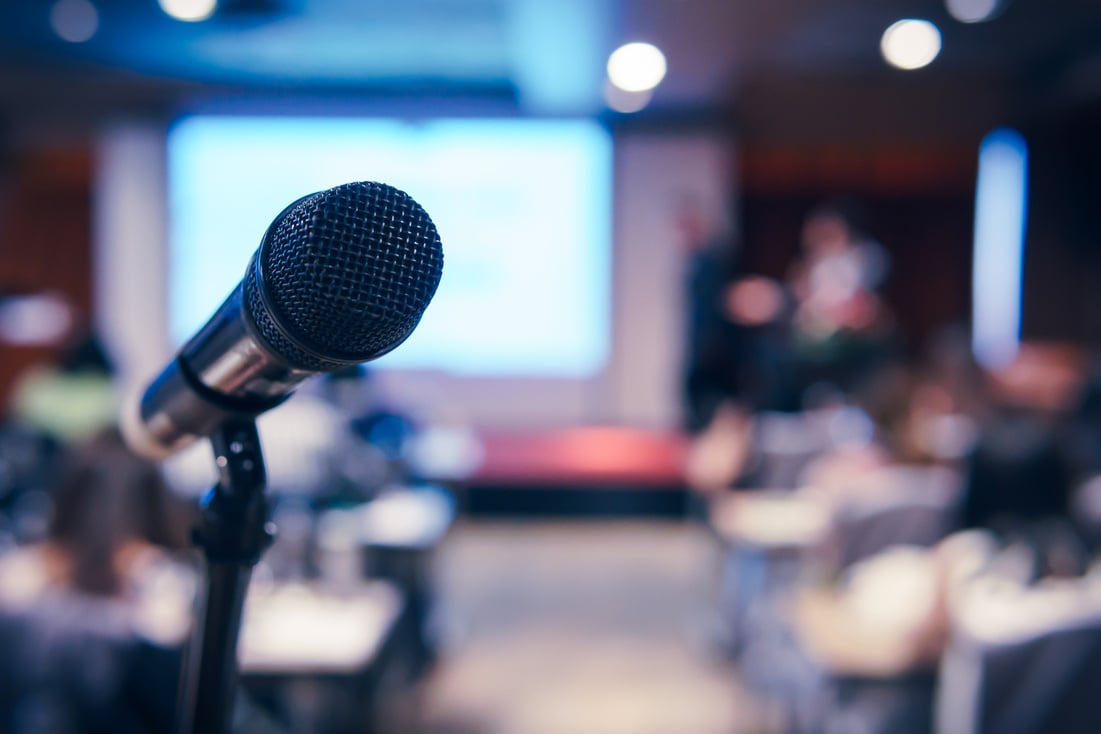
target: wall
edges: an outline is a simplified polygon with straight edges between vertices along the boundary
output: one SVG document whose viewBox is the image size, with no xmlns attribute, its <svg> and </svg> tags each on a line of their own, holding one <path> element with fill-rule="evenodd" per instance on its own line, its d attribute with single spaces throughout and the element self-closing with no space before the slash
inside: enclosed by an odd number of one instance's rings
<svg viewBox="0 0 1101 734">
<path fill-rule="evenodd" d="M 729 220 L 734 193 L 730 165 L 733 149 L 722 137 L 709 134 L 666 135 L 654 132 L 625 134 L 617 141 L 616 244 L 616 321 L 612 387 L 617 420 L 633 425 L 670 426 L 680 418 L 679 394 L 685 306 L 683 296 L 685 254 L 683 239 L 677 221 L 687 200 L 697 205 L 713 230 L 732 230 L 738 225 Z"/>
<path fill-rule="evenodd" d="M 90 153 L 82 145 L 67 145 L 28 149 L 16 154 L 0 174 L 0 291 L 19 293 L 55 292 L 71 307 L 76 326 L 86 322 L 92 310 L 90 282 L 88 276 L 91 259 L 89 248 L 91 203 L 89 178 L 92 165 Z M 0 398 L 7 394 L 21 373 L 29 367 L 53 358 L 64 345 L 14 346 L 0 342 Z"/>
<path fill-rule="evenodd" d="M 94 246 L 93 273 L 96 323 L 106 346 L 119 360 L 120 378 L 126 385 L 141 380 L 163 367 L 171 353 L 167 330 L 167 230 L 166 167 L 163 126 L 147 123 L 119 123 L 107 127 L 97 143 L 97 167 L 94 172 Z"/>
</svg>

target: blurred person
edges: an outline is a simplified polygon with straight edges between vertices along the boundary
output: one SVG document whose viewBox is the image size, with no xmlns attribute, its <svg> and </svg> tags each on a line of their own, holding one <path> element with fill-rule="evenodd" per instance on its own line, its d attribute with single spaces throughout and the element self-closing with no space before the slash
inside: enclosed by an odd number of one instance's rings
<svg viewBox="0 0 1101 734">
<path fill-rule="evenodd" d="M 62 444 L 80 441 L 113 424 L 118 411 L 118 398 L 115 380 L 116 371 L 113 362 L 97 334 L 90 328 L 76 333 L 62 350 L 54 363 L 35 367 L 23 373 L 13 388 L 10 411 L 12 419 Z"/>
<path fill-rule="evenodd" d="M 743 395 L 739 380 L 742 333 L 727 317 L 724 302 L 728 288 L 734 281 L 738 266 L 739 249 L 734 241 L 718 232 L 698 201 L 689 199 L 682 202 L 677 215 L 677 225 L 687 257 L 685 288 L 686 315 L 683 380 L 684 427 L 691 433 L 697 433 L 709 425 L 721 406 L 738 402 Z"/>
<path fill-rule="evenodd" d="M 6 416 L 0 419 L 0 551 L 6 544 L 36 541 L 44 537 L 48 520 L 50 502 L 48 492 L 56 470 L 55 465 L 62 449 L 53 439 Z"/>
<path fill-rule="evenodd" d="M 966 330 L 950 325 L 935 335 L 922 362 L 914 368 L 912 384 L 903 393 L 906 397 L 906 409 L 895 434 L 898 451 L 916 463 L 937 463 L 960 466 L 973 452 L 978 436 L 978 425 L 986 416 L 988 405 L 983 396 L 983 376 L 981 368 L 971 351 L 970 340 Z"/>
<path fill-rule="evenodd" d="M 1072 433 L 1071 451 L 1076 469 L 1085 480 L 1101 475 L 1101 361 L 1096 354 L 1088 356 L 1081 393 L 1071 415 Z"/>
<path fill-rule="evenodd" d="M 1085 540 L 1091 553 L 1095 554 L 1101 546 L 1101 361 L 1096 354 L 1091 354 L 1088 359 L 1083 388 L 1079 399 L 1070 417 L 1071 424 L 1068 451 L 1076 471 L 1077 486 L 1072 500 L 1076 519 L 1080 522 Z"/>
<path fill-rule="evenodd" d="M 32 367 L 21 374 L 14 385 L 0 427 L 0 510 L 10 515 L 14 534 L 19 542 L 40 541 L 46 528 L 49 504 L 46 488 L 54 482 L 59 455 L 66 444 L 83 439 L 113 422 L 117 407 L 112 364 L 95 333 L 85 330 L 71 335 L 53 362 Z"/>
<path fill-rule="evenodd" d="M 54 510 L 46 542 L 12 551 L 0 558 L 0 664 L 0 731 L 10 734 L 37 732 L 80 734 L 87 732 L 166 732 L 172 730 L 182 647 L 191 623 L 191 606 L 195 588 L 195 569 L 174 552 L 183 547 L 183 525 L 156 467 L 128 451 L 116 428 L 105 429 L 71 447 L 63 464 L 54 493 Z"/>
<path fill-rule="evenodd" d="M 925 366 L 929 379 L 943 388 L 950 398 L 956 411 L 977 419 L 984 413 L 987 404 L 982 395 L 983 371 L 972 349 L 970 330 L 958 323 L 943 328 L 932 337 L 928 348 Z"/>
<path fill-rule="evenodd" d="M 687 484 L 697 491 L 706 492 L 731 486 L 743 470 L 751 437 L 755 393 L 760 392 L 751 378 L 750 368 L 754 346 L 751 342 L 752 325 L 742 324 L 730 314 L 731 289 L 738 283 L 740 250 L 736 241 L 717 226 L 698 200 L 690 196 L 682 200 L 676 213 L 676 224 L 686 259 L 684 289 L 686 316 L 681 391 L 684 430 L 691 438 L 684 469 Z"/>
<path fill-rule="evenodd" d="M 921 551 L 915 544 L 871 555 L 829 578 L 842 582 L 830 588 L 806 590 L 794 623 L 807 644 L 842 668 L 892 675 L 935 664 L 946 641 L 948 593 L 957 550 L 971 538 L 981 538 L 989 558 L 1008 552 L 1020 559 L 1025 585 L 1054 577 L 1075 578 L 1086 572 L 1088 559 L 1071 516 L 1070 499 L 1075 473 L 1066 451 L 1066 421 L 1079 400 L 1081 377 L 1074 351 L 1051 345 L 1025 345 L 1012 366 L 986 374 L 983 386 L 988 407 L 975 412 L 980 426 L 971 452 L 961 461 L 959 498 L 949 506 L 945 538 Z M 881 391 L 894 386 L 896 415 L 886 408 L 884 414 L 901 425 L 921 420 L 925 411 L 946 413 L 956 409 L 939 383 L 915 371 L 900 370 L 892 374 Z M 861 476 L 876 479 L 877 468 L 845 466 L 838 472 L 829 460 L 808 481 L 816 490 L 834 485 L 848 495 L 859 489 Z M 932 457 L 907 451 L 907 445 L 892 443 L 888 461 L 929 461 Z M 913 582 L 914 600 L 897 610 L 885 608 L 902 591 L 892 591 L 894 586 Z M 859 592 L 860 599 L 877 601 L 860 620 L 854 600 Z"/>
<path fill-rule="evenodd" d="M 832 200 L 810 211 L 803 224 L 801 254 L 789 273 L 788 284 L 794 303 L 791 319 L 791 345 L 802 376 L 802 391 L 820 381 L 832 384 L 844 394 L 850 391 L 889 355 L 893 326 L 892 317 L 879 292 L 888 275 L 889 259 L 885 249 L 865 232 L 861 208 L 854 202 Z"/>
<path fill-rule="evenodd" d="M 852 396 L 853 403 L 861 407 L 875 424 L 878 440 L 894 462 L 914 465 L 937 464 L 956 466 L 965 461 L 972 451 L 977 437 L 977 421 L 983 412 L 976 407 L 978 400 L 975 393 L 962 399 L 954 385 L 942 375 L 922 366 L 898 363 L 889 365 L 869 376 Z"/>
<path fill-rule="evenodd" d="M 974 451 L 967 459 L 965 487 L 958 518 L 959 529 L 984 529 L 993 533 L 1003 545 L 1021 543 L 1034 554 L 1036 576 L 1076 575 L 1084 570 L 1087 552 L 1073 514 L 1072 495 L 1080 477 L 1072 451 L 1072 417 L 1082 399 L 1083 379 L 1080 358 L 1073 349 L 1047 344 L 1024 344 L 1012 365 L 987 373 L 985 384 L 989 407 L 981 421 Z"/>
<path fill-rule="evenodd" d="M 752 452 L 757 417 L 764 412 L 797 413 L 808 410 L 834 412 L 850 403 L 853 393 L 891 361 L 893 336 L 891 315 L 878 293 L 887 275 L 888 258 L 884 248 L 865 234 L 855 203 L 827 202 L 809 212 L 802 229 L 802 253 L 783 282 L 718 267 L 706 250 L 696 256 L 696 267 L 706 275 L 693 283 L 699 299 L 694 308 L 698 325 L 690 341 L 703 356 L 710 347 L 716 356 L 695 359 L 688 373 L 690 389 L 693 380 L 712 389 L 697 389 L 695 404 L 707 407 L 706 422 L 689 425 L 702 433 L 690 450 L 687 468 L 688 482 L 695 487 L 731 486 L 737 482 L 754 484 Z M 722 379 L 705 380 L 715 374 Z"/>
<path fill-rule="evenodd" d="M 804 407 L 803 395 L 799 391 L 798 365 L 795 359 L 791 334 L 791 322 L 794 304 L 792 293 L 785 283 L 759 275 L 748 275 L 740 278 L 729 286 L 724 295 L 725 318 L 738 327 L 743 336 L 744 345 L 742 377 L 743 391 L 746 400 L 757 411 L 797 412 Z"/>
<path fill-rule="evenodd" d="M 341 411 L 350 441 L 341 466 L 341 473 L 348 487 L 349 499 L 369 499 L 388 487 L 402 484 L 413 480 L 414 469 L 408 461 L 411 444 L 420 432 L 420 426 L 408 412 L 393 404 L 386 394 L 373 368 L 360 364 L 327 374 L 321 382 L 320 396 Z"/>
<path fill-rule="evenodd" d="M 724 296 L 724 318 L 742 329 L 751 348 L 744 357 L 748 364 L 743 382 L 757 409 L 793 412 L 837 405 L 846 401 L 850 393 L 891 356 L 893 317 L 879 294 L 889 270 L 889 258 L 884 248 L 865 232 L 861 208 L 854 202 L 839 200 L 822 203 L 807 215 L 802 226 L 800 253 L 782 282 L 757 275 L 741 277 L 727 286 Z"/>
</svg>

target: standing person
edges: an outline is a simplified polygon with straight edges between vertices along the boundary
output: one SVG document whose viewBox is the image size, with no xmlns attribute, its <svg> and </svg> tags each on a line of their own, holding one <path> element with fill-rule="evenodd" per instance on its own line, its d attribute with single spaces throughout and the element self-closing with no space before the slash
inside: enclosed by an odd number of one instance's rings
<svg viewBox="0 0 1101 734">
<path fill-rule="evenodd" d="M 889 259 L 883 247 L 868 235 L 864 228 L 860 207 L 855 203 L 839 201 L 826 203 L 812 210 L 805 220 L 802 231 L 802 254 L 789 276 L 789 283 L 795 306 L 791 327 L 792 348 L 799 363 L 804 389 L 818 382 L 828 383 L 841 392 L 848 393 L 890 354 L 894 320 L 880 294 L 888 273 Z"/>
<path fill-rule="evenodd" d="M 757 326 L 731 316 L 730 296 L 739 280 L 739 249 L 735 240 L 713 225 L 696 201 L 684 202 L 677 221 L 687 255 L 685 289 L 686 313 L 684 359 L 682 380 L 683 429 L 691 436 L 690 448 L 685 458 L 684 472 L 687 485 L 701 493 L 732 486 L 742 473 L 748 450 L 753 421 L 751 412 L 760 402 L 760 380 L 756 379 Z"/>
<path fill-rule="evenodd" d="M 726 293 L 737 274 L 738 248 L 731 238 L 718 234 L 698 202 L 688 201 L 683 204 L 678 216 L 678 226 L 687 255 L 685 290 L 686 310 L 684 361 L 682 384 L 685 430 L 694 434 L 703 430 L 711 423 L 721 406 L 740 398 L 739 370 L 740 334 L 738 327 L 727 318 L 725 306 Z"/>
</svg>

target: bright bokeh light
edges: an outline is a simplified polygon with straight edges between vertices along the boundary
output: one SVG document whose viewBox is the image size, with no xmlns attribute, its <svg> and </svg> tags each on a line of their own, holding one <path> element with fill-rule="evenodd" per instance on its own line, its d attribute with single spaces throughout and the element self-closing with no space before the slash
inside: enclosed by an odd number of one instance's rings
<svg viewBox="0 0 1101 734">
<path fill-rule="evenodd" d="M 73 325 L 73 313 L 68 303 L 56 293 L 42 293 L 0 299 L 0 344 L 19 346 L 41 346 L 57 344 L 62 341 Z"/>
<path fill-rule="evenodd" d="M 604 86 L 604 99 L 609 108 L 617 112 L 628 114 L 638 112 L 645 108 L 653 98 L 653 90 L 647 90 L 635 92 L 626 91 L 614 85 L 609 79 Z"/>
<path fill-rule="evenodd" d="M 59 0 L 52 7 L 50 13 L 50 25 L 56 35 L 66 41 L 73 43 L 80 43 L 88 41 L 96 33 L 99 23 L 97 8 L 88 0 Z"/>
<path fill-rule="evenodd" d="M 1004 0 L 946 0 L 946 7 L 950 15 L 958 21 L 965 23 L 976 23 L 989 20 L 996 16 L 1005 5 Z"/>
<path fill-rule="evenodd" d="M 991 133 L 983 140 L 980 150 L 976 197 L 973 266 L 973 283 L 972 348 L 978 362 L 989 368 L 1005 367 L 1012 362 L 1019 349 L 1022 297 L 1022 281 L 1027 204 L 1027 146 L 1021 135 L 1014 130 L 1000 129 Z"/>
<path fill-rule="evenodd" d="M 610 55 L 607 66 L 608 79 L 619 89 L 629 92 L 642 92 L 654 89 L 664 78 L 667 68 L 666 60 L 663 53 L 656 47 L 650 44 L 641 42 L 633 42 L 621 46 Z"/>
<path fill-rule="evenodd" d="M 881 39 L 881 51 L 887 62 L 900 69 L 913 70 L 925 67 L 935 59 L 941 50 L 941 36 L 938 28 L 930 21 L 918 19 L 902 19 L 887 28 Z"/>
<path fill-rule="evenodd" d="M 173 18 L 181 21 L 194 22 L 205 20 L 213 14 L 217 6 L 217 0 L 157 0 L 160 6 L 164 12 Z"/>
</svg>

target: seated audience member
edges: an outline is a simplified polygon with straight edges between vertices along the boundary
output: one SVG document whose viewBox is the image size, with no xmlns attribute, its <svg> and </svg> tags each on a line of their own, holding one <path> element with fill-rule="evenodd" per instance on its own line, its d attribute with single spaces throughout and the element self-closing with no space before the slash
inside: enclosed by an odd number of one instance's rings
<svg viewBox="0 0 1101 734">
<path fill-rule="evenodd" d="M 794 633 L 804 648 L 839 681 L 854 677 L 875 682 L 875 686 L 848 684 L 846 701 L 833 701 L 832 715 L 843 711 L 865 718 L 865 731 L 928 730 L 933 677 L 918 685 L 914 675 L 934 673 L 949 641 L 955 603 L 969 577 L 1001 578 L 1012 559 L 1012 574 L 1023 596 L 1048 587 L 1056 576 L 1066 583 L 1090 585 L 1083 577 L 1087 559 L 1073 522 L 1069 501 L 1077 469 L 1066 453 L 1065 433 L 1081 384 L 1074 356 L 1058 348 L 1026 346 L 1012 367 L 987 374 L 987 408 L 982 410 L 977 442 L 962 463 L 962 493 L 953 519 L 956 532 L 930 548 L 906 547 L 889 550 L 849 567 L 834 586 L 799 589 L 793 607 Z M 895 702 L 885 707 L 881 693 L 888 682 L 894 687 Z M 880 726 L 873 723 L 872 710 L 890 714 Z M 910 725 L 921 724 L 917 729 L 900 729 L 899 716 Z M 919 718 L 915 706 L 924 709 Z"/>
<path fill-rule="evenodd" d="M 195 583 L 194 570 L 171 554 L 181 546 L 183 525 L 174 521 L 170 499 L 156 467 L 130 453 L 113 427 L 70 448 L 53 494 L 54 510 L 47 541 L 37 545 L 21 547 L 0 558 L 0 701 L 0 731 L 10 734 L 45 731 L 78 734 L 85 732 L 163 732 L 172 731 L 181 649 L 190 625 Z"/>
<path fill-rule="evenodd" d="M 99 337 L 93 331 L 84 331 L 74 336 L 61 352 L 55 363 L 35 367 L 22 374 L 13 388 L 11 412 L 14 419 L 62 444 L 84 440 L 113 424 L 119 408 L 115 382 L 115 368 Z"/>
<path fill-rule="evenodd" d="M 1023 543 L 1036 555 L 1036 575 L 1076 575 L 1085 569 L 1084 550 L 1072 515 L 1071 498 L 1080 471 L 1069 448 L 1072 414 L 1082 389 L 1082 374 L 1074 354 L 1054 346 L 1025 345 L 1012 366 L 989 374 L 990 413 L 980 426 L 976 448 L 968 459 L 964 495 L 960 507 L 959 528 L 991 530 L 1002 544 Z"/>
</svg>

